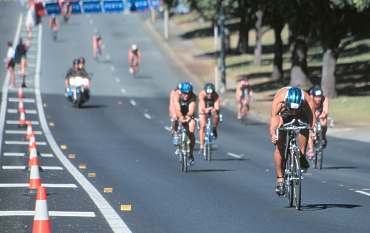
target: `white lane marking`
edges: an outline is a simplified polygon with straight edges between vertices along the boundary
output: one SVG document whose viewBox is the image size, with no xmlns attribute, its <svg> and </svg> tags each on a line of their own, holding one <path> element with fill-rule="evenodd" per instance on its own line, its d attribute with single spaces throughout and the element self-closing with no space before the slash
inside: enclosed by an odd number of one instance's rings
<svg viewBox="0 0 370 233">
<path fill-rule="evenodd" d="M 29 145 L 29 142 L 27 141 L 5 141 L 5 144 L 10 145 Z M 47 143 L 42 141 L 43 142 L 36 142 L 36 145 L 45 146 L 47 145 Z"/>
<path fill-rule="evenodd" d="M 4 151 L 3 156 L 8 157 L 24 157 L 25 155 L 25 153 L 13 152 L 5 152 Z M 50 158 L 54 157 L 53 154 L 47 153 L 40 153 L 40 155 L 41 157 Z"/>
<path fill-rule="evenodd" d="M 164 126 L 164 129 L 168 131 L 171 131 L 171 127 L 167 126 Z"/>
<path fill-rule="evenodd" d="M 42 28 L 39 24 L 38 50 L 37 57 L 37 63 L 35 79 L 35 90 L 37 109 L 38 109 L 41 126 L 49 144 L 56 156 L 64 166 L 78 182 L 86 192 L 95 204 L 102 214 L 111 228 L 114 233 L 131 233 L 131 231 L 126 224 L 109 203 L 95 187 L 90 182 L 67 158 L 63 153 L 52 135 L 47 123 L 42 103 L 40 88 L 40 76 L 41 62 Z"/>
<path fill-rule="evenodd" d="M 31 98 L 23 98 L 23 102 L 26 103 L 35 103 L 35 99 Z M 15 98 L 9 97 L 8 100 L 10 102 L 19 102 L 20 100 L 19 98 Z"/>
<path fill-rule="evenodd" d="M 121 80 L 117 77 L 116 76 L 115 81 L 119 83 L 120 81 Z"/>
<path fill-rule="evenodd" d="M 243 156 L 241 155 L 239 155 L 229 152 L 226 154 L 228 155 L 235 158 L 241 159 Z"/>
<path fill-rule="evenodd" d="M 25 170 L 26 168 L 26 166 L 17 166 L 3 165 L 2 168 L 4 170 Z M 42 166 L 40 167 L 44 170 L 63 170 L 63 167 L 57 166 Z"/>
<path fill-rule="evenodd" d="M 68 211 L 49 211 L 49 216 L 56 217 L 92 217 L 90 218 L 96 217 L 95 213 L 93 212 L 78 212 L 72 211 L 74 212 Z M 35 215 L 35 211 L 0 211 L 0 216 L 33 216 Z"/>
<path fill-rule="evenodd" d="M 126 92 L 126 90 L 122 88 L 121 91 L 124 95 Z"/>
<path fill-rule="evenodd" d="M 14 188 L 27 187 L 30 185 L 27 183 L 0 183 L 0 188 Z M 74 184 L 42 184 L 43 187 L 54 188 L 76 188 L 78 187 Z"/>
<path fill-rule="evenodd" d="M 19 120 L 8 120 L 7 119 L 6 124 L 11 125 L 18 125 L 19 124 Z M 34 125 L 39 125 L 39 122 L 37 121 L 31 121 L 31 124 Z"/>
<path fill-rule="evenodd" d="M 25 130 L 6 130 L 5 133 L 8 134 L 19 134 L 24 135 L 28 132 Z M 34 131 L 32 132 L 36 135 L 42 135 L 42 132 L 40 131 Z"/>
<path fill-rule="evenodd" d="M 150 120 L 151 118 L 151 116 L 147 113 L 145 113 L 144 116 L 145 118 Z"/>
<path fill-rule="evenodd" d="M 2 151 L 3 133 L 1 132 L 4 132 L 4 124 L 6 116 L 7 101 L 8 91 L 9 78 L 9 74 L 7 71 L 5 78 L 2 89 L 2 96 L 1 100 L 0 117 L 0 151 Z M 19 16 L 18 23 L 15 36 L 13 42 L 14 45 L 18 43 L 21 27 L 22 26 L 23 14 L 20 14 Z"/>
<path fill-rule="evenodd" d="M 130 101 L 131 105 L 136 106 L 136 101 L 132 99 Z"/>
<path fill-rule="evenodd" d="M 35 110 L 30 109 L 26 109 L 25 112 L 27 114 L 37 114 L 37 111 Z M 16 109 L 8 109 L 7 112 L 13 114 L 19 113 L 18 112 L 18 110 Z"/>
<path fill-rule="evenodd" d="M 365 188 L 360 190 L 366 191 L 370 191 L 370 189 L 369 188 Z"/>
<path fill-rule="evenodd" d="M 111 68 L 111 71 L 115 71 L 115 67 L 113 65 L 109 68 Z"/>
<path fill-rule="evenodd" d="M 358 190 L 354 191 L 357 193 L 358 193 L 368 196 L 370 196 L 370 193 L 364 191 Z"/>
</svg>

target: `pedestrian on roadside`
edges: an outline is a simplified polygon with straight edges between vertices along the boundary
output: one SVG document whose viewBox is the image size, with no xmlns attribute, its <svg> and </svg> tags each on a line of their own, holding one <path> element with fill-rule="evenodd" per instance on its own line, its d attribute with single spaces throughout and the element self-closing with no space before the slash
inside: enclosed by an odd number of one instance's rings
<svg viewBox="0 0 370 233">
<path fill-rule="evenodd" d="M 13 47 L 13 43 L 9 41 L 7 43 L 8 50 L 7 51 L 7 55 L 5 59 L 5 62 L 6 66 L 10 79 L 10 86 L 15 88 L 16 87 L 15 78 L 15 60 L 14 62 L 15 51 Z"/>
<path fill-rule="evenodd" d="M 14 57 L 15 63 L 19 65 L 20 67 L 19 75 L 21 76 L 22 80 L 22 87 L 26 87 L 25 79 L 26 75 L 27 59 L 27 52 L 28 46 L 24 43 L 22 38 L 20 38 L 15 50 L 15 55 Z"/>
</svg>

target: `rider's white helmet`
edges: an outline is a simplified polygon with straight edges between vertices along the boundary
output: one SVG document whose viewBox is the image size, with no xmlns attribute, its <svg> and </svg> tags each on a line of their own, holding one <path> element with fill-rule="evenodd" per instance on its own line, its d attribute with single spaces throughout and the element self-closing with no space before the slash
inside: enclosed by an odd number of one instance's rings
<svg viewBox="0 0 370 233">
<path fill-rule="evenodd" d="M 136 44 L 132 44 L 131 48 L 133 51 L 137 50 L 137 45 Z"/>
</svg>

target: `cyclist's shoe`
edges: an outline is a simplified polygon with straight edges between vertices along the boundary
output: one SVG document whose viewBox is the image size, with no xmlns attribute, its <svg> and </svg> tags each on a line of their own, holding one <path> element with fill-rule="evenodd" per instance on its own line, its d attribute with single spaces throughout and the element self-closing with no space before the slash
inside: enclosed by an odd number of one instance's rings
<svg viewBox="0 0 370 233">
<path fill-rule="evenodd" d="M 275 192 L 278 194 L 276 195 L 283 196 L 285 193 L 285 189 L 284 182 L 282 181 L 280 181 L 276 183 Z"/>
<path fill-rule="evenodd" d="M 309 160 L 312 160 L 313 159 L 315 155 L 313 151 L 311 150 L 307 152 L 306 155 Z"/>
<path fill-rule="evenodd" d="M 189 159 L 188 164 L 189 166 L 193 166 L 195 163 L 194 159 L 190 158 Z"/>
<path fill-rule="evenodd" d="M 327 139 L 325 139 L 327 138 L 323 139 L 322 144 L 324 150 L 327 146 Z"/>
<path fill-rule="evenodd" d="M 213 135 L 216 140 L 218 136 L 217 132 L 217 129 L 215 128 L 213 128 Z"/>
<path fill-rule="evenodd" d="M 301 169 L 305 172 L 310 166 L 307 160 L 303 155 L 302 157 L 301 155 L 300 160 Z"/>
<path fill-rule="evenodd" d="M 178 148 L 176 148 L 175 153 L 175 155 L 179 155 L 180 153 L 180 149 Z"/>
</svg>

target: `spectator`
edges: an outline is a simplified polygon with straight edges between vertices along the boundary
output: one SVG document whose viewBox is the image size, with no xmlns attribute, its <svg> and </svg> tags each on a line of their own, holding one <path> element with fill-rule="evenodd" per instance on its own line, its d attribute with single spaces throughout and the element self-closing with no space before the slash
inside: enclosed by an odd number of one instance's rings
<svg viewBox="0 0 370 233">
<path fill-rule="evenodd" d="M 7 68 L 10 79 L 10 86 L 12 87 L 16 87 L 15 78 L 15 72 L 14 67 L 15 69 L 15 63 L 14 59 L 15 53 L 12 42 L 8 41 L 7 44 L 8 49 L 6 59 L 5 58 L 6 68 Z"/>
</svg>

